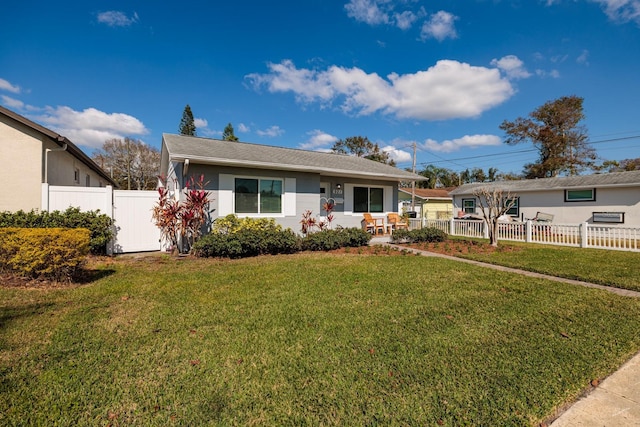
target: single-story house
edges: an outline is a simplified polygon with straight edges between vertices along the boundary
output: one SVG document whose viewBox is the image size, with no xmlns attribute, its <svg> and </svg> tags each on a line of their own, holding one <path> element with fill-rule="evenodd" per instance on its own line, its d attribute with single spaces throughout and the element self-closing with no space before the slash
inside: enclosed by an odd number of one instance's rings
<svg viewBox="0 0 640 427">
<path fill-rule="evenodd" d="M 273 218 L 284 227 L 299 232 L 302 214 L 309 210 L 316 217 L 325 217 L 323 206 L 327 201 L 335 204 L 333 226 L 360 227 L 363 220 L 363 213 L 369 213 L 386 221 L 386 215 L 398 209 L 398 186 L 400 182 L 426 179 L 421 176 L 378 162 L 353 156 L 214 139 L 170 134 L 163 134 L 161 154 L 161 173 L 166 179 L 168 188 L 177 197 L 184 197 L 183 191 L 190 178 L 203 175 L 211 198 L 210 207 L 213 219 L 231 214 L 241 217 L 262 217 Z"/>
<path fill-rule="evenodd" d="M 452 197 L 448 194 L 451 189 L 438 188 L 436 189 L 401 187 L 398 195 L 400 207 L 399 208 L 401 212 L 406 212 L 415 211 L 418 218 L 433 219 L 448 219 L 452 217 L 453 208 Z"/>
<path fill-rule="evenodd" d="M 20 210 L 28 211 L 41 209 L 42 197 L 42 184 L 61 186 L 94 187 L 117 186 L 108 174 L 67 138 L 32 121 L 12 111 L 0 106 L 0 159 L 3 165 L 0 169 L 0 181 L 10 186 L 11 190 L 9 195 L 0 198 L 0 211 L 9 211 L 14 212 Z"/>
<path fill-rule="evenodd" d="M 506 196 L 508 191 L 515 200 L 514 206 L 508 213 L 513 219 L 521 221 L 536 218 L 563 224 L 574 224 L 583 223 L 617 225 L 636 228 L 640 226 L 640 171 L 634 171 L 577 176 L 548 178 L 528 180 L 465 184 L 450 192 L 453 199 L 454 215 L 480 213 L 479 200 L 473 193 L 483 187 L 490 189 L 501 188 Z"/>
</svg>

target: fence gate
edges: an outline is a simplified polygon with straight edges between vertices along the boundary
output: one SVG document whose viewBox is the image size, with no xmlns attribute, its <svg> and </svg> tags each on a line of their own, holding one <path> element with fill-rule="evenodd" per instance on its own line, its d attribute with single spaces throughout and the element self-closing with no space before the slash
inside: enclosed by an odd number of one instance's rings
<svg viewBox="0 0 640 427">
<path fill-rule="evenodd" d="M 116 238 L 114 244 L 114 253 L 150 251 L 160 250 L 160 231 L 154 224 L 152 217 L 152 210 L 154 205 L 158 199 L 158 193 L 155 191 L 138 191 L 114 190 L 113 195 L 113 217 L 115 222 L 116 232 Z"/>
</svg>

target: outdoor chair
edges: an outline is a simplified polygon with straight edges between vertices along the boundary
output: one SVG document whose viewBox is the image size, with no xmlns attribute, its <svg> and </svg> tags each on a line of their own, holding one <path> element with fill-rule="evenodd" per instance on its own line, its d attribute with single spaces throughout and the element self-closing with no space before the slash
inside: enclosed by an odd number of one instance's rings
<svg viewBox="0 0 640 427">
<path fill-rule="evenodd" d="M 384 235 L 384 222 L 382 218 L 375 218 L 369 213 L 364 213 L 363 216 L 364 217 L 363 221 L 366 232 L 371 232 L 372 234 L 377 235 L 379 230 Z"/>
<path fill-rule="evenodd" d="M 408 231 L 409 226 L 408 222 L 406 219 L 401 217 L 398 213 L 391 213 L 387 215 L 388 224 L 392 230 L 403 229 L 407 229 Z"/>
</svg>

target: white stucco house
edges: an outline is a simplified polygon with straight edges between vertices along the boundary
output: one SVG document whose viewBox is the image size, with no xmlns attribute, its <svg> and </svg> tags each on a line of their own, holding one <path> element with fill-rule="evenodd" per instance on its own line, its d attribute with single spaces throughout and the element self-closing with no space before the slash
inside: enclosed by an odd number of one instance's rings
<svg viewBox="0 0 640 427">
<path fill-rule="evenodd" d="M 616 225 L 636 228 L 640 228 L 640 171 L 624 172 L 527 180 L 464 184 L 449 193 L 453 197 L 454 215 L 479 213 L 478 199 L 473 192 L 482 187 L 503 189 L 504 193 L 510 192 L 516 200 L 515 206 L 507 213 L 515 220 L 525 220 L 540 217 L 559 224 L 575 224 L 582 223 Z"/>
<path fill-rule="evenodd" d="M 116 185 L 108 174 L 104 171 L 81 150 L 68 139 L 12 111 L 0 106 L 0 159 L 3 165 L 0 169 L 0 181 L 10 186 L 11 191 L 0 197 L 0 211 L 9 211 L 14 212 L 20 210 L 28 211 L 41 209 L 43 184 L 78 187 L 102 187 Z"/>
<path fill-rule="evenodd" d="M 335 203 L 333 225 L 345 227 L 360 227 L 364 213 L 370 213 L 375 217 L 385 219 L 387 214 L 398 210 L 398 184 L 403 181 L 424 180 L 424 177 L 378 162 L 352 156 L 255 144 L 169 134 L 163 134 L 161 154 L 161 173 L 167 180 L 167 185 L 176 195 L 180 195 L 190 177 L 198 177 L 203 174 L 211 199 L 212 219 L 232 214 L 242 217 L 262 217 L 273 218 L 284 227 L 299 232 L 301 215 L 309 209 L 315 217 L 326 215 L 321 206 L 328 201 Z"/>
</svg>

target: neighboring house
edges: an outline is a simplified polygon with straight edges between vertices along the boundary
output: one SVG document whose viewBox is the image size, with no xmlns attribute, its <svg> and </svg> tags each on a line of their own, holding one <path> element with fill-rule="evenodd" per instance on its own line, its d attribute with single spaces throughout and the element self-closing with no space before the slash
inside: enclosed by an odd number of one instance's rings
<svg viewBox="0 0 640 427">
<path fill-rule="evenodd" d="M 630 227 L 640 227 L 640 171 L 625 172 L 528 180 L 465 184 L 450 192 L 453 197 L 455 216 L 460 212 L 471 214 L 480 212 L 478 199 L 474 195 L 474 191 L 483 187 L 503 189 L 505 196 L 508 190 L 517 201 L 508 214 L 516 220 L 525 220 L 534 218 L 540 213 L 538 217 L 561 224 L 575 224 L 585 222 L 595 224 L 619 225 Z"/>
<path fill-rule="evenodd" d="M 0 211 L 11 211 L 41 209 L 43 183 L 59 186 L 100 187 L 107 185 L 116 186 L 107 174 L 81 150 L 65 137 L 45 128 L 18 114 L 0 106 L 0 156 L 3 166 L 0 170 L 0 180 L 8 189 L 0 199 Z"/>
<path fill-rule="evenodd" d="M 398 204 L 397 186 L 401 181 L 424 180 L 421 176 L 378 162 L 352 156 L 254 144 L 168 134 L 163 134 L 161 157 L 161 174 L 167 178 L 167 186 L 176 194 L 181 194 L 190 177 L 198 177 L 203 174 L 211 200 L 212 219 L 236 213 L 239 217 L 262 217 L 273 218 L 284 227 L 299 232 L 302 214 L 309 209 L 316 218 L 326 215 L 321 206 L 328 201 L 335 203 L 333 226 L 360 227 L 364 213 L 370 213 L 375 217 L 383 218 L 389 212 L 397 212 Z"/>
<path fill-rule="evenodd" d="M 449 194 L 450 189 L 434 189 L 416 188 L 413 190 L 410 188 L 399 188 L 399 197 L 400 211 L 405 212 L 415 211 L 418 218 L 433 219 L 448 219 L 452 217 L 453 207 L 452 198 Z"/>
</svg>

